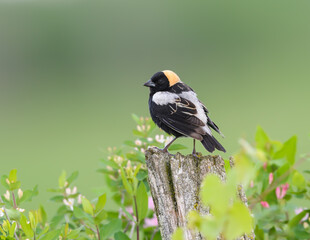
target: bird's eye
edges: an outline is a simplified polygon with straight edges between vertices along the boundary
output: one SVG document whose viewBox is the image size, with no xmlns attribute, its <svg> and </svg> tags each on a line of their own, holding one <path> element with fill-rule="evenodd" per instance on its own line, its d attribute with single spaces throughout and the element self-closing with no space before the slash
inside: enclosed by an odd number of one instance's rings
<svg viewBox="0 0 310 240">
<path fill-rule="evenodd" d="M 165 83 L 165 80 L 163 79 L 159 79 L 158 84 L 160 84 L 160 85 Z"/>
</svg>

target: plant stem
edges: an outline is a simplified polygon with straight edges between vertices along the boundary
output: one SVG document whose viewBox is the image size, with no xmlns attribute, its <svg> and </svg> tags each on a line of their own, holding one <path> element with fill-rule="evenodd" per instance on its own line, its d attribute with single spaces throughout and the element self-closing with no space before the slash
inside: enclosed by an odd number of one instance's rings
<svg viewBox="0 0 310 240">
<path fill-rule="evenodd" d="M 86 224 L 83 220 L 80 220 L 80 223 L 86 227 L 84 228 L 87 228 L 94 232 L 95 235 L 97 231 L 91 227 L 87 225 Z"/>
<path fill-rule="evenodd" d="M 139 240 L 139 219 L 137 205 L 136 196 L 135 195 L 133 196 L 136 212 L 136 220 L 137 224 L 136 228 L 137 232 L 137 240 Z"/>
<path fill-rule="evenodd" d="M 11 191 L 13 202 L 13 206 L 15 210 L 17 207 L 15 196 L 13 191 Z"/>
<path fill-rule="evenodd" d="M 100 233 L 98 225 L 96 225 L 96 228 L 98 240 L 100 240 Z"/>
</svg>

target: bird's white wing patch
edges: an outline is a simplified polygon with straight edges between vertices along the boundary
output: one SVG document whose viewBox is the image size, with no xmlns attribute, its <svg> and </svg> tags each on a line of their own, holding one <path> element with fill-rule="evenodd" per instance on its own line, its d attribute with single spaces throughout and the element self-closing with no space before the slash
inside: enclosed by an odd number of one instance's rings
<svg viewBox="0 0 310 240">
<path fill-rule="evenodd" d="M 211 131 L 207 125 L 207 121 L 208 119 L 206 114 L 203 108 L 201 103 L 197 97 L 197 95 L 195 92 L 191 91 L 186 91 L 188 92 L 182 92 L 179 96 L 186 99 L 190 101 L 196 106 L 197 112 L 196 117 L 206 124 L 203 128 L 208 134 L 212 136 L 212 132 Z"/>
<path fill-rule="evenodd" d="M 175 103 L 175 100 L 179 98 L 179 96 L 177 94 L 168 92 L 158 92 L 153 95 L 152 101 L 158 105 L 165 105 L 171 103 Z"/>
</svg>

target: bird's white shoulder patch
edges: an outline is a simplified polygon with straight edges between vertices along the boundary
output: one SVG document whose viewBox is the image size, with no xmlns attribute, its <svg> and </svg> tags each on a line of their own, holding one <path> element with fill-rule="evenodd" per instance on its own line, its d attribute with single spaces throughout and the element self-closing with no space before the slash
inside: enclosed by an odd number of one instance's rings
<svg viewBox="0 0 310 240">
<path fill-rule="evenodd" d="M 179 94 L 180 96 L 180 97 L 184 98 L 192 102 L 196 107 L 197 112 L 196 117 L 206 124 L 203 128 L 209 135 L 212 135 L 212 133 L 211 131 L 207 125 L 208 118 L 205 112 L 204 111 L 203 107 L 200 101 L 198 100 L 197 95 L 195 92 L 191 91 L 186 91 L 188 92 L 181 92 L 183 93 Z"/>
<path fill-rule="evenodd" d="M 177 98 L 179 98 L 179 96 L 177 94 L 168 92 L 158 92 L 154 94 L 152 98 L 152 101 L 158 105 L 165 105 L 170 103 L 174 103 Z"/>
</svg>

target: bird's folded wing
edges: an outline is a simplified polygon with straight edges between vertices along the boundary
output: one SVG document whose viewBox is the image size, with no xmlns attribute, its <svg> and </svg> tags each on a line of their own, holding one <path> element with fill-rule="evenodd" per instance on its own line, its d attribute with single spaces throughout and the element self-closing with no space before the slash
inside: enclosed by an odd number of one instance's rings
<svg viewBox="0 0 310 240">
<path fill-rule="evenodd" d="M 170 103 L 163 105 L 158 105 L 157 104 L 155 114 L 164 124 L 178 132 L 186 136 L 194 138 L 198 140 L 202 140 L 202 135 L 207 134 L 203 128 L 206 124 L 196 117 L 197 111 L 195 104 L 188 100 L 180 97 L 176 99 L 174 103 Z"/>
</svg>

